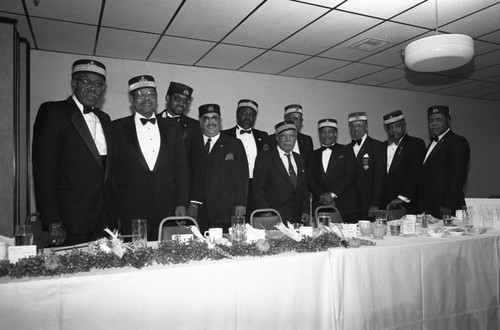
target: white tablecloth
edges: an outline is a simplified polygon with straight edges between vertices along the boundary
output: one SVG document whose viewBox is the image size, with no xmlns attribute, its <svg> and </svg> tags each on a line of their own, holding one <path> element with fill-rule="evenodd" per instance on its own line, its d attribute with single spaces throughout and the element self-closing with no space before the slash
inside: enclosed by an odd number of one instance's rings
<svg viewBox="0 0 500 330">
<path fill-rule="evenodd" d="M 98 270 L 85 274 L 37 279 L 0 279 L 0 328 L 9 329 L 301 329 L 498 329 L 500 321 L 499 286 L 499 250 L 500 232 L 489 232 L 483 235 L 434 239 L 429 237 L 401 238 L 388 237 L 377 242 L 378 246 L 346 249 L 336 248 L 326 252 L 300 254 L 294 253 L 258 258 L 236 258 L 231 260 L 195 262 L 185 265 L 155 266 L 140 270 L 132 269 Z"/>
</svg>

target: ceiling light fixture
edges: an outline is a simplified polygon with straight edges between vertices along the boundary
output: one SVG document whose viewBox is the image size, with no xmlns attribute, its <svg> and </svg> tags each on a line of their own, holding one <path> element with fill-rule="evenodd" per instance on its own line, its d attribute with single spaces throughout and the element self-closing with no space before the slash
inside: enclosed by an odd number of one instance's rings
<svg viewBox="0 0 500 330">
<path fill-rule="evenodd" d="M 437 0 L 435 0 L 436 24 L 436 35 L 416 40 L 405 47 L 404 52 L 404 58 L 406 66 L 411 70 L 423 72 L 433 72 L 449 70 L 464 65 L 470 61 L 474 54 L 474 50 L 473 39 L 469 36 L 461 34 L 446 34 L 438 35 L 438 15 Z"/>
</svg>

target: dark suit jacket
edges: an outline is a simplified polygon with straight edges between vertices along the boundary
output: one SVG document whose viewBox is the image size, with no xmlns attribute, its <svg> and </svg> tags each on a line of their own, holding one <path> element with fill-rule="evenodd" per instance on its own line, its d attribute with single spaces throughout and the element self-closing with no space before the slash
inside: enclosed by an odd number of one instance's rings
<svg viewBox="0 0 500 330">
<path fill-rule="evenodd" d="M 190 182 L 194 174 L 193 172 L 195 166 L 194 161 L 193 150 L 196 149 L 195 145 L 199 143 L 202 138 L 202 133 L 199 121 L 185 115 L 180 115 L 179 120 L 172 118 L 167 116 L 167 111 L 165 110 L 158 114 L 157 113 L 157 117 L 167 118 L 167 119 L 180 125 L 182 132 L 182 138 L 184 143 L 188 166 L 189 181 L 190 179 Z M 191 183 L 188 185 L 191 186 Z"/>
<path fill-rule="evenodd" d="M 197 167 L 193 184 L 193 191 L 192 200 L 203 202 L 208 216 L 211 223 L 230 223 L 232 214 L 234 216 L 235 206 L 246 206 L 248 190 L 248 163 L 244 147 L 240 140 L 228 136 L 224 134 L 220 134 L 208 157 L 204 157 L 203 146 L 203 142 L 197 144 L 194 154 L 196 163 L 202 165 Z"/>
<path fill-rule="evenodd" d="M 261 131 L 254 128 L 252 128 L 252 133 L 256 143 L 258 153 L 262 152 L 263 150 L 267 150 L 270 148 L 269 143 L 269 136 L 267 132 Z M 237 138 L 236 134 L 237 128 L 236 126 L 230 129 L 224 130 L 221 132 L 234 138 Z"/>
<path fill-rule="evenodd" d="M 359 208 L 355 184 L 356 162 L 355 156 L 352 147 L 341 145 L 335 142 L 326 171 L 323 167 L 322 160 L 323 149 L 321 148 L 314 150 L 309 159 L 308 167 L 309 189 L 313 196 L 313 210 L 322 205 L 319 201 L 322 194 L 329 192 L 333 192 L 337 197 L 335 200 L 336 206 L 341 214 L 352 214 L 357 212 Z"/>
<path fill-rule="evenodd" d="M 453 210 L 460 209 L 465 204 L 464 193 L 464 185 L 467 178 L 470 155 L 470 148 L 466 139 L 450 130 L 439 141 L 426 160 L 422 167 L 419 188 L 419 193 L 421 210 L 434 216 L 440 218 L 439 207 L 443 207 Z"/>
<path fill-rule="evenodd" d="M 159 222 L 166 217 L 175 215 L 175 207 L 188 205 L 188 181 L 187 164 L 184 146 L 182 142 L 182 134 L 179 125 L 169 120 L 160 117 L 157 121 L 160 133 L 161 141 L 159 153 L 153 171 L 150 170 L 141 151 L 134 121 L 135 114 L 130 116 L 113 121 L 113 142 L 115 146 L 113 154 L 113 181 L 123 234 L 129 234 L 131 229 L 130 224 L 131 219 L 144 218 L 148 220 L 148 232 L 154 236 L 149 239 L 156 239 L 154 235 L 157 235 Z"/>
<path fill-rule="evenodd" d="M 70 234 L 91 234 L 101 227 L 108 226 L 112 228 L 116 225 L 111 212 L 111 188 L 109 178 L 111 161 L 109 156 L 105 168 L 83 116 L 74 100 L 70 97 L 62 101 L 43 103 L 38 111 L 34 126 L 32 153 L 33 169 L 37 207 L 41 215 L 41 220 L 45 225 L 62 221 Z M 108 156 L 112 151 L 111 124 L 110 117 L 101 110 L 97 110 L 96 114 L 100 121 L 106 139 Z"/>
<path fill-rule="evenodd" d="M 309 155 L 313 152 L 313 142 L 311 137 L 307 135 L 297 132 L 297 141 L 299 148 L 300 154 L 302 157 L 304 161 L 306 166 L 307 166 L 307 160 L 309 159 Z M 277 141 L 276 136 L 277 135 L 273 134 L 269 136 L 270 145 L 271 144 L 277 148 L 278 144 Z"/>
<path fill-rule="evenodd" d="M 287 170 L 284 165 L 278 153 L 281 149 L 279 147 L 260 153 L 257 157 L 254 172 L 253 186 L 254 190 L 254 198 L 257 209 L 270 208 L 277 210 L 280 214 L 284 223 L 288 222 L 301 222 L 301 217 L 303 213 L 309 214 L 310 209 L 309 204 L 309 195 L 307 187 L 307 176 L 305 170 L 304 162 L 300 154 L 293 153 L 294 158 L 297 165 L 297 187 L 294 187 Z"/>
<path fill-rule="evenodd" d="M 408 212 L 414 214 L 418 212 L 418 198 L 417 189 L 422 163 L 425 156 L 425 143 L 422 139 L 410 136 L 407 133 L 400 141 L 393 158 L 390 168 L 386 175 L 384 194 L 383 206 L 387 206 L 391 201 L 400 195 L 410 199 L 410 204 L 403 204 Z M 384 141 L 384 147 L 387 151 L 388 141 Z"/>
<path fill-rule="evenodd" d="M 386 150 L 385 150 L 382 142 L 367 136 L 356 158 L 356 186 L 360 203 L 360 216 L 368 216 L 368 208 L 373 205 L 383 208 L 382 201 L 386 171 Z M 352 148 L 354 143 L 349 144 Z"/>
</svg>

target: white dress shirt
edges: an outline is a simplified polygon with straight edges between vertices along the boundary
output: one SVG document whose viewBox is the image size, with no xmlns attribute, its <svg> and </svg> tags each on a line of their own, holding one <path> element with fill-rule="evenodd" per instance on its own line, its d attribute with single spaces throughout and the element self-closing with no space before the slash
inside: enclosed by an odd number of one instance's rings
<svg viewBox="0 0 500 330">
<path fill-rule="evenodd" d="M 79 102 L 77 98 L 73 95 L 73 99 L 77 105 L 83 116 L 86 122 L 88 128 L 95 144 L 99 153 L 102 157 L 107 155 L 107 145 L 102 126 L 99 119 L 95 114 L 91 112 L 86 114 L 83 113 L 84 106 Z"/>
<path fill-rule="evenodd" d="M 220 136 L 220 133 L 219 133 L 215 136 L 210 138 L 211 140 L 210 144 L 209 153 L 212 151 L 214 145 L 217 141 Z M 209 138 L 205 135 L 203 135 L 204 142 L 204 146 L 206 144 Z"/>
<path fill-rule="evenodd" d="M 329 163 L 332 152 L 332 150 L 328 148 L 326 148 L 326 149 L 322 151 L 322 159 L 323 171 L 326 173 Z M 336 144 L 335 143 L 331 145 L 332 147 Z"/>
<path fill-rule="evenodd" d="M 278 147 L 277 149 L 283 164 L 284 165 L 287 172 L 288 172 L 289 167 L 288 158 L 286 155 L 287 153 Z M 291 157 L 290 158 L 292 165 L 296 174 L 298 175 L 297 169 L 297 165 L 294 158 L 293 153 L 294 152 L 290 152 Z"/>
<path fill-rule="evenodd" d="M 237 125 L 236 133 L 236 137 L 241 141 L 245 149 L 246 154 L 248 162 L 249 174 L 249 178 L 253 178 L 253 172 L 256 158 L 257 154 L 257 147 L 253 133 L 253 128 L 251 133 L 240 134 L 241 127 Z"/>
<path fill-rule="evenodd" d="M 353 147 L 353 148 L 356 158 L 361 148 L 367 137 L 367 136 L 366 132 L 363 137 L 360 139 L 362 140 L 360 145 L 359 146 L 356 142 Z"/>
<path fill-rule="evenodd" d="M 138 113 L 136 113 L 134 118 L 138 141 L 143 155 L 146 161 L 148 166 L 151 171 L 154 169 L 160 148 L 161 142 L 160 134 L 158 126 L 158 120 L 156 120 L 155 125 L 148 121 L 145 125 L 139 120 L 145 117 Z"/>
</svg>

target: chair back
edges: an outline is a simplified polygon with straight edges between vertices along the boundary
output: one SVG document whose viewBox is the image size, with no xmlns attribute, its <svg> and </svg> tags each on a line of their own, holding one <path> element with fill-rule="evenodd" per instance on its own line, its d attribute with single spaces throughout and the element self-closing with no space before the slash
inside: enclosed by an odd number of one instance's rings
<svg viewBox="0 0 500 330">
<path fill-rule="evenodd" d="M 274 226 L 277 224 L 282 222 L 282 219 L 278 211 L 274 209 L 256 209 L 251 213 L 250 218 L 250 225 L 256 229 L 277 230 Z M 261 213 L 271 213 L 274 215 L 268 216 L 256 216 Z"/>
<path fill-rule="evenodd" d="M 170 216 L 172 217 L 167 217 L 162 220 L 159 226 L 159 232 L 158 241 L 165 240 L 172 240 L 173 235 L 188 234 L 192 234 L 191 228 L 184 226 L 178 226 L 176 223 L 175 226 L 165 226 L 166 223 L 174 223 L 177 221 L 183 221 L 190 222 L 194 225 L 199 229 L 198 223 L 194 218 L 187 216 Z"/>
<path fill-rule="evenodd" d="M 335 206 L 331 205 L 325 205 L 321 206 L 318 206 L 315 210 L 315 219 L 316 227 L 320 226 L 319 225 L 319 219 L 318 214 L 321 213 L 328 213 L 330 217 L 329 222 L 332 223 L 342 223 L 343 221 L 341 214 L 337 208 Z M 324 224 L 327 225 L 329 224 Z"/>
<path fill-rule="evenodd" d="M 392 203 L 392 202 L 387 205 L 386 211 L 387 209 L 387 220 L 389 221 L 399 219 L 400 219 L 407 214 L 406 210 L 402 203 Z"/>
</svg>

